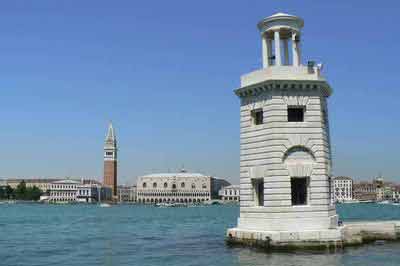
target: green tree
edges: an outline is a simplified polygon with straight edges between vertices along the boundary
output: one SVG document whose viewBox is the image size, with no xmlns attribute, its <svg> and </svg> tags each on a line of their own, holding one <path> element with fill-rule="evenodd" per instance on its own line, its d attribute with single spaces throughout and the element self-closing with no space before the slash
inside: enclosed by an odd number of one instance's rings
<svg viewBox="0 0 400 266">
<path fill-rule="evenodd" d="M 35 201 L 39 200 L 41 195 L 43 194 L 41 190 L 38 187 L 34 186 L 32 188 L 28 188 L 27 190 L 27 194 L 26 199 L 31 200 L 35 200 Z"/>
<path fill-rule="evenodd" d="M 22 180 L 18 185 L 16 189 L 15 190 L 15 198 L 18 200 L 26 200 L 27 195 L 27 191 L 26 184 L 24 180 Z"/>
<path fill-rule="evenodd" d="M 0 187 L 0 199 L 6 199 L 6 188 L 4 187 Z"/>
<path fill-rule="evenodd" d="M 6 198 L 9 199 L 15 198 L 14 197 L 14 191 L 8 184 L 5 189 L 6 194 Z"/>
</svg>

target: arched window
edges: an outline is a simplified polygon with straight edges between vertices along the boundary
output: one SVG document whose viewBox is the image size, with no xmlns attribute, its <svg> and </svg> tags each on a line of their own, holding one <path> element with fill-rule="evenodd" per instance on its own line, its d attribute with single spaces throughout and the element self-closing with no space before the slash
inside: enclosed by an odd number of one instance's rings
<svg viewBox="0 0 400 266">
<path fill-rule="evenodd" d="M 173 184 L 172 187 L 172 189 L 176 189 L 176 184 Z"/>
<path fill-rule="evenodd" d="M 283 160 L 284 162 L 289 163 L 292 161 L 300 161 L 298 160 L 305 161 L 315 161 L 315 158 L 312 152 L 307 148 L 303 146 L 295 146 L 286 151 L 283 158 Z"/>
<path fill-rule="evenodd" d="M 153 188 L 156 188 L 157 187 L 157 183 L 155 181 L 153 184 Z"/>
<path fill-rule="evenodd" d="M 147 185 L 145 181 L 142 185 L 144 187 L 142 188 L 146 188 Z"/>
<path fill-rule="evenodd" d="M 164 188 L 167 188 L 168 186 L 167 182 L 164 183 Z"/>
<path fill-rule="evenodd" d="M 205 189 L 207 188 L 206 184 L 202 184 L 202 188 Z"/>
<path fill-rule="evenodd" d="M 193 189 L 197 188 L 196 187 L 194 183 L 191 185 L 192 190 Z"/>
<path fill-rule="evenodd" d="M 181 188 L 184 188 L 185 187 L 185 183 L 183 181 L 181 184 Z"/>
</svg>

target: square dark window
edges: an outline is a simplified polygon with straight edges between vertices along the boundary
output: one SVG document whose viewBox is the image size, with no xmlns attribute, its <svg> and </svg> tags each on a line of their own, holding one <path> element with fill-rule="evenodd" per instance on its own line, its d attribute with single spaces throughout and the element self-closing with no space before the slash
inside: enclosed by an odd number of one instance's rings
<svg viewBox="0 0 400 266">
<path fill-rule="evenodd" d="M 252 120 L 254 125 L 258 125 L 263 124 L 263 110 L 261 109 L 255 109 L 257 110 L 252 110 L 251 113 Z"/>
<path fill-rule="evenodd" d="M 308 178 L 304 177 L 300 178 L 291 178 L 291 191 L 292 201 L 292 205 L 306 205 L 307 203 L 307 194 L 308 182 Z"/>
<path fill-rule="evenodd" d="M 303 122 L 304 120 L 304 114 L 305 108 L 303 107 L 288 107 L 288 122 Z"/>
</svg>

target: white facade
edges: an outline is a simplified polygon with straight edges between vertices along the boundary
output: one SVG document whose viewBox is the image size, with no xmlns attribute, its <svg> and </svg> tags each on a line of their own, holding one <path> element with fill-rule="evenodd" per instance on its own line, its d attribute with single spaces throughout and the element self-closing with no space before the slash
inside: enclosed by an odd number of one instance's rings
<svg viewBox="0 0 400 266">
<path fill-rule="evenodd" d="M 258 25 L 261 35 L 263 51 L 263 68 L 245 75 L 241 77 L 241 87 L 234 91 L 241 101 L 240 116 L 240 215 L 237 228 L 227 230 L 230 237 L 243 238 L 250 232 L 265 232 L 272 241 L 283 242 L 292 238 L 298 241 L 309 240 L 310 235 L 317 236 L 324 234 L 331 240 L 340 240 L 340 232 L 336 230 L 338 225 L 338 217 L 330 199 L 331 157 L 327 102 L 332 90 L 321 74 L 321 66 L 311 62 L 304 66 L 301 61 L 300 40 L 303 19 L 294 16 L 279 13 L 261 21 Z M 292 48 L 291 53 L 286 50 Z M 285 51 L 280 51 L 283 46 Z"/>
<path fill-rule="evenodd" d="M 331 183 L 332 185 L 332 202 L 336 203 L 337 202 L 344 202 L 353 200 L 353 182 L 352 178 L 348 177 L 334 177 Z"/>
<path fill-rule="evenodd" d="M 392 200 L 396 202 L 399 202 L 400 200 L 400 187 L 397 186 L 393 189 L 392 194 Z"/>
<path fill-rule="evenodd" d="M 188 173 L 183 171 L 178 173 L 172 173 L 152 174 L 144 176 L 138 178 L 137 185 L 137 201 L 142 203 L 178 202 L 183 203 L 200 203 L 211 199 L 211 177 L 196 173 Z"/>
<path fill-rule="evenodd" d="M 85 185 L 81 185 L 77 186 L 77 191 L 76 200 L 79 202 L 86 202 L 88 203 L 96 201 L 96 200 L 98 197 L 99 191 L 98 193 L 98 188 L 96 185 L 92 185 L 89 184 Z"/>
<path fill-rule="evenodd" d="M 81 186 L 81 183 L 77 181 L 71 180 L 59 180 L 61 181 L 56 181 L 50 184 L 50 190 L 49 201 L 52 202 L 76 202 L 77 198 L 77 189 L 80 184 Z"/>
<path fill-rule="evenodd" d="M 220 194 L 222 198 L 223 201 L 240 201 L 240 186 L 238 185 L 232 185 L 224 187 L 223 187 Z"/>
<path fill-rule="evenodd" d="M 117 187 L 118 193 L 118 201 L 121 202 L 136 202 L 137 198 L 137 191 L 136 186 L 119 186 Z"/>
<path fill-rule="evenodd" d="M 83 179 L 81 182 L 74 180 L 67 179 L 65 180 L 55 181 L 50 184 L 49 195 L 48 202 L 63 203 L 83 202 L 88 203 L 95 202 L 99 200 L 99 196 L 101 195 L 101 201 L 107 201 L 111 200 L 111 188 L 107 187 L 103 187 L 97 183 L 87 183 Z"/>
</svg>

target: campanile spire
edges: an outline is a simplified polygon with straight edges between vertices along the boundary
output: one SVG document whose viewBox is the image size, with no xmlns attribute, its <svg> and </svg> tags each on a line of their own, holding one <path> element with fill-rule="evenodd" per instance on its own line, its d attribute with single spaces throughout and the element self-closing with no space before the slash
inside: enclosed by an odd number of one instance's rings
<svg viewBox="0 0 400 266">
<path fill-rule="evenodd" d="M 111 187 L 113 196 L 117 197 L 117 151 L 118 151 L 116 138 L 115 131 L 111 122 L 110 122 L 105 140 L 104 147 L 104 179 L 103 181 L 104 185 Z"/>
</svg>

